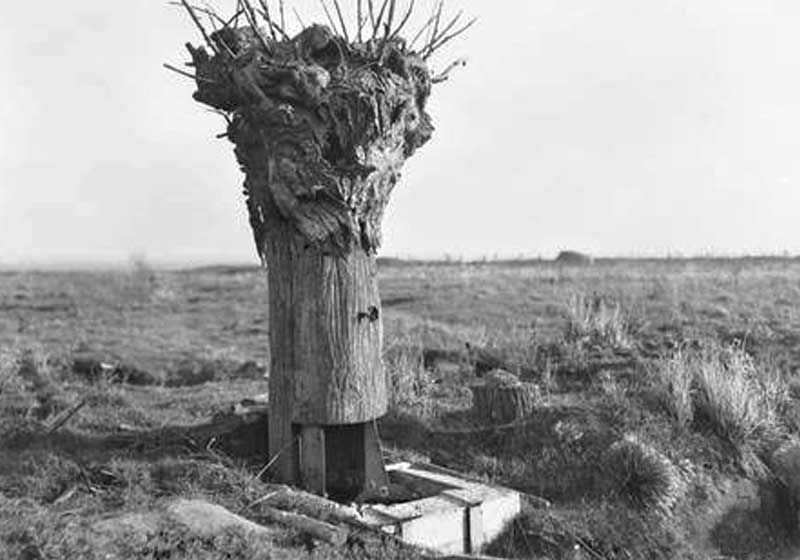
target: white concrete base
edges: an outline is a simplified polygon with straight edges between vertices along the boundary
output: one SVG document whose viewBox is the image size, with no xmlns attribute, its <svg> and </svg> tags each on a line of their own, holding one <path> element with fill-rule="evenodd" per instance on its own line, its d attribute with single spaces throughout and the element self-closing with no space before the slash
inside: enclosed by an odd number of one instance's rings
<svg viewBox="0 0 800 560">
<path fill-rule="evenodd" d="M 376 504 L 365 506 L 362 511 L 365 520 L 388 533 L 393 534 L 410 543 L 450 554 L 480 552 L 485 545 L 498 536 L 521 510 L 521 499 L 518 493 L 509 489 L 467 480 L 452 472 L 429 465 L 403 463 L 388 466 L 389 477 L 393 482 L 413 488 L 419 488 L 423 497 L 405 502 L 388 505 Z"/>
</svg>

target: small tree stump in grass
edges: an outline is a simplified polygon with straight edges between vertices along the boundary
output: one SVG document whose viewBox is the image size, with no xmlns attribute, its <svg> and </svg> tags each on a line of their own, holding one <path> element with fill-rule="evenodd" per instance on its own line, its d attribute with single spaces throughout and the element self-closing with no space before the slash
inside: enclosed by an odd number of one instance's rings
<svg viewBox="0 0 800 560">
<path fill-rule="evenodd" d="M 514 374 L 501 370 L 494 370 L 486 375 L 484 383 L 472 386 L 473 398 L 473 410 L 477 418 L 484 422 L 497 425 L 510 423 L 523 418 L 533 412 L 541 400 L 541 392 L 539 386 L 533 383 L 521 382 Z"/>
</svg>

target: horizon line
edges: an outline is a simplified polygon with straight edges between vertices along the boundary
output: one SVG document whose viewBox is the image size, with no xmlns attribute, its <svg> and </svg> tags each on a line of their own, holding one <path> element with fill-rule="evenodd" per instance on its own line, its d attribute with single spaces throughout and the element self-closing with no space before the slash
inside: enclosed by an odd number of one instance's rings
<svg viewBox="0 0 800 560">
<path fill-rule="evenodd" d="M 140 267 L 161 269 L 184 270 L 224 267 L 261 268 L 257 259 L 225 258 L 151 258 L 144 255 L 135 255 L 127 258 L 111 259 L 70 258 L 18 260 L 0 261 L 0 270 L 53 270 L 57 271 L 80 270 L 122 270 Z M 688 261 L 709 260 L 726 261 L 745 260 L 790 261 L 800 259 L 800 254 L 793 254 L 787 251 L 776 253 L 726 253 L 702 252 L 685 254 L 677 251 L 658 254 L 653 253 L 597 255 L 579 252 L 589 257 L 595 262 L 632 261 Z M 455 256 L 445 253 L 437 256 L 426 256 L 407 254 L 390 254 L 378 256 L 377 261 L 387 264 L 394 262 L 421 264 L 451 264 L 556 263 L 557 253 L 553 256 L 520 254 L 512 255 L 493 254 L 476 257 Z"/>
</svg>

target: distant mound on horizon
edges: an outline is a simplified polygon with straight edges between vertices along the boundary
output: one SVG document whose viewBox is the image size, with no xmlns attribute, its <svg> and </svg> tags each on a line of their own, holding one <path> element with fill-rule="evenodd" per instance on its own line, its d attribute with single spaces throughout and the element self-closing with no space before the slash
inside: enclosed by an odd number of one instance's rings
<svg viewBox="0 0 800 560">
<path fill-rule="evenodd" d="M 554 260 L 555 264 L 570 265 L 576 265 L 583 266 L 590 265 L 594 262 L 594 258 L 587 254 L 576 251 L 571 251 L 567 250 L 565 251 L 561 251 Z"/>
</svg>

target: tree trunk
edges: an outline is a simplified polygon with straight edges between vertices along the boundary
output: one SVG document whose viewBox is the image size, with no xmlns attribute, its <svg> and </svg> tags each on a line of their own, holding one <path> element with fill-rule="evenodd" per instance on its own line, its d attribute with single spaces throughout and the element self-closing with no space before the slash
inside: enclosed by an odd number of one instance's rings
<svg viewBox="0 0 800 560">
<path fill-rule="evenodd" d="M 270 402 L 270 455 L 274 456 L 295 439 L 293 424 L 316 425 L 342 425 L 368 422 L 383 415 L 387 409 L 387 393 L 381 357 L 382 331 L 380 313 L 380 301 L 377 288 L 375 258 L 357 247 L 347 255 L 327 255 L 310 246 L 288 226 L 274 229 L 265 246 L 269 277 L 271 364 L 269 380 Z M 282 477 L 291 480 L 296 476 L 293 453 L 284 452 L 275 467 Z"/>
</svg>

